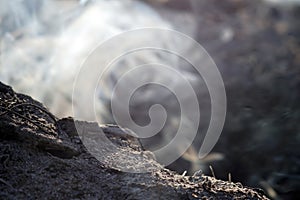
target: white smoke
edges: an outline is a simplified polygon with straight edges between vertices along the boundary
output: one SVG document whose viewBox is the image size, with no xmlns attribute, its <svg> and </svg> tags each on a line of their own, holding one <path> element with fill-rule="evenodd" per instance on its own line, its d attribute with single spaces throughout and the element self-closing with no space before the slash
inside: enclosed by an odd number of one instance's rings
<svg viewBox="0 0 300 200">
<path fill-rule="evenodd" d="M 94 48 L 99 44 L 109 38 L 124 31 L 130 30 L 143 27 L 152 27 L 171 28 L 170 24 L 161 19 L 159 15 L 152 9 L 141 2 L 135 1 L 105 1 L 103 0 L 90 2 L 64 1 L 8 1 L 2 0 L 0 6 L 1 26 L 1 54 L 0 77 L 1 81 L 11 85 L 18 91 L 26 93 L 43 102 L 49 107 L 51 111 L 60 116 L 72 115 L 70 103 L 72 89 L 72 85 L 76 74 L 83 61 Z M 167 38 L 159 38 L 153 35 L 154 38 L 144 38 L 141 36 L 134 41 L 123 41 L 126 42 L 139 42 L 145 39 L 155 41 L 169 45 L 170 43 Z M 148 59 L 141 57 L 128 60 L 128 65 L 135 66 L 137 59 Z M 118 46 L 110 46 L 111 50 L 117 50 L 121 44 Z M 153 54 L 157 60 L 161 59 L 157 55 Z M 99 55 L 100 60 L 103 55 Z"/>
<path fill-rule="evenodd" d="M 162 19 L 157 12 L 143 2 L 126 0 L 114 1 L 99 0 L 95 1 L 77 1 L 73 0 L 63 1 L 38 0 L 28 1 L 14 0 L 10 1 L 0 0 L 0 20 L 1 28 L 0 34 L 1 46 L 0 81 L 10 85 L 19 92 L 25 93 L 44 103 L 49 108 L 51 112 L 60 117 L 72 116 L 72 100 L 73 84 L 82 64 L 92 51 L 103 42 L 114 36 L 123 32 L 139 28 L 150 27 L 168 29 L 172 29 L 170 23 Z M 110 68 L 109 74 L 102 80 L 106 80 L 97 88 L 98 101 L 96 111 L 102 123 L 113 122 L 109 105 L 111 100 L 109 96 L 117 79 L 129 68 L 146 63 L 156 63 L 168 65 L 178 70 L 193 86 L 197 95 L 201 95 L 207 91 L 204 83 L 191 67 L 176 55 L 166 54 L 162 52 L 149 51 L 145 52 L 137 52 L 127 57 Z M 173 94 L 159 88 L 141 89 L 131 103 L 133 118 L 141 124 L 148 123 L 149 105 L 160 102 L 168 108 L 168 120 L 164 128 L 164 132 L 175 133 L 181 119 L 179 106 Z M 141 44 L 145 41 L 150 41 L 159 46 L 178 48 L 180 52 L 187 52 L 196 58 L 201 57 L 182 41 L 174 40 L 166 35 L 159 35 L 150 33 L 143 35 L 139 35 L 133 40 L 125 40 L 120 43 L 113 43 L 103 54 L 98 54 L 93 62 L 100 63 L 112 52 L 121 52 L 132 44 Z M 162 79 L 172 88 L 182 88 L 182 82 L 167 74 L 155 75 L 149 73 L 135 78 L 156 81 Z M 80 101 L 86 101 L 85 91 L 96 89 L 89 85 L 90 77 L 86 77 L 87 81 L 80 84 Z M 86 109 L 82 108 L 77 116 L 93 116 L 95 113 L 85 113 Z M 156 141 L 168 142 L 172 136 L 164 136 Z M 189 102 L 189 94 L 186 94 L 186 101 Z M 205 97 L 201 99 L 209 104 Z M 207 112 L 211 106 L 205 106 Z M 207 120 L 211 117 L 208 112 Z M 105 66 L 99 66 L 103 70 Z"/>
</svg>

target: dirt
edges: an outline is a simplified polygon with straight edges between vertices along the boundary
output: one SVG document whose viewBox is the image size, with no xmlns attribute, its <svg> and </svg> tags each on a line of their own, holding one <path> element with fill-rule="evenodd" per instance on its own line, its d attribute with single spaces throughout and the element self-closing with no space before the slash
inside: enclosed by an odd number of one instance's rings
<svg viewBox="0 0 300 200">
<path fill-rule="evenodd" d="M 74 120 L 70 118 L 59 119 L 54 116 L 40 103 L 25 95 L 15 93 L 10 87 L 0 83 L 0 199 L 7 199 L 135 199 L 268 199 L 262 190 L 250 188 L 238 183 L 218 180 L 213 177 L 206 176 L 199 172 L 191 176 L 180 175 L 163 167 L 151 156 L 145 156 L 145 161 L 152 169 L 146 173 L 133 173 L 121 171 L 115 163 L 122 161 L 130 164 L 131 160 L 125 161 L 123 157 L 113 157 L 101 162 L 96 159 L 88 152 L 78 136 Z M 147 155 L 152 155 L 144 151 L 139 142 L 129 130 L 112 125 L 102 125 L 98 126 L 112 142 L 124 151 L 139 155 L 143 152 Z M 90 122 L 78 122 L 88 129 L 95 129 L 96 123 Z M 135 168 L 144 167 L 135 164 Z"/>
</svg>

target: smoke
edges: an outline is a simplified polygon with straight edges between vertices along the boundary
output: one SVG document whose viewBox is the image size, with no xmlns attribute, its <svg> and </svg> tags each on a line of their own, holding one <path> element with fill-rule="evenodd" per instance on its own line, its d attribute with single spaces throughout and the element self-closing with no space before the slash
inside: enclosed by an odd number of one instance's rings
<svg viewBox="0 0 300 200">
<path fill-rule="evenodd" d="M 206 124 L 210 117 L 210 103 L 207 88 L 201 77 L 188 62 L 174 54 L 167 53 L 163 51 L 137 51 L 129 55 L 124 56 L 106 71 L 107 63 L 103 62 L 111 55 L 121 53 L 131 46 L 138 46 L 146 41 L 150 42 L 155 46 L 160 46 L 167 49 L 177 49 L 184 54 L 188 54 L 197 63 L 201 62 L 202 57 L 195 51 L 194 47 L 180 39 L 175 39 L 169 35 L 159 34 L 151 31 L 137 35 L 132 39 L 115 42 L 106 47 L 106 51 L 98 52 L 94 50 L 107 40 L 127 31 L 147 27 L 167 29 L 172 29 L 171 24 L 161 18 L 157 12 L 141 1 L 107 1 L 103 0 L 93 1 L 56 1 L 44 0 L 24 1 L 18 0 L 10 1 L 0 0 L 1 39 L 0 80 L 12 86 L 19 92 L 25 93 L 44 103 L 53 113 L 60 117 L 69 116 L 74 116 L 72 105 L 76 107 L 76 117 L 85 120 L 92 119 L 95 113 L 88 111 L 87 107 L 91 106 L 86 91 L 95 91 L 96 97 L 95 110 L 99 123 L 114 123 L 111 107 L 111 94 L 118 80 L 130 69 L 148 63 L 156 63 L 169 66 L 178 71 L 180 75 L 190 83 L 202 103 L 201 117 Z M 165 108 L 168 115 L 165 125 L 160 133 L 149 141 L 144 142 L 145 147 L 155 150 L 169 143 L 172 139 L 182 120 L 186 122 L 186 128 L 191 120 L 181 116 L 180 103 L 171 91 L 156 85 L 144 85 L 133 94 L 129 106 L 131 116 L 136 123 L 142 126 L 150 123 L 149 110 L 152 105 L 159 104 Z M 139 76 L 132 76 L 126 84 L 130 85 L 137 80 L 147 80 L 147 82 L 163 82 L 174 91 L 184 88 L 182 80 L 166 72 L 155 73 L 150 71 Z M 98 66 L 92 69 L 91 76 L 84 77 L 84 81 L 80 83 L 79 90 L 80 94 L 76 94 L 77 99 L 72 99 L 73 85 L 83 65 Z M 96 85 L 91 85 L 90 81 L 100 77 L 93 76 L 99 74 L 99 70 L 105 72 L 105 77 Z M 183 92 L 185 104 L 191 101 L 191 94 Z M 91 54 L 97 54 L 88 63 L 84 63 Z M 78 102 L 85 102 L 81 108 Z M 206 129 L 208 125 L 204 125 L 201 129 Z M 179 151 L 184 152 L 186 148 Z"/>
<path fill-rule="evenodd" d="M 45 0 L 41 1 L 7 1 L 3 0 L 0 2 L 1 32 L 1 54 L 0 77 L 1 81 L 11 85 L 20 92 L 26 93 L 43 102 L 49 107 L 51 111 L 60 116 L 72 115 L 70 103 L 72 87 L 76 73 L 79 69 L 82 62 L 97 45 L 109 38 L 124 31 L 142 27 L 152 27 L 171 28 L 169 24 L 161 19 L 157 13 L 145 4 L 135 1 L 49 1 Z M 146 38 L 148 39 L 168 44 L 168 41 L 163 41 L 167 38 Z M 128 61 L 131 66 L 135 65 L 135 60 L 145 58 L 139 57 Z M 140 36 L 137 40 L 129 42 L 138 42 L 144 39 Z M 118 49 L 118 43 L 117 46 L 110 46 L 113 50 Z M 100 60 L 105 55 L 98 55 Z"/>
</svg>

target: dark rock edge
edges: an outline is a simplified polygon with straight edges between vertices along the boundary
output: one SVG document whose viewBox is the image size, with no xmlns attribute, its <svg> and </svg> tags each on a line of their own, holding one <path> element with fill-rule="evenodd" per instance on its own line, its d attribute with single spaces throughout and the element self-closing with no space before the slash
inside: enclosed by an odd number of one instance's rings
<svg viewBox="0 0 300 200">
<path fill-rule="evenodd" d="M 107 163 L 102 163 L 93 157 L 86 149 L 79 138 L 72 118 L 59 119 L 54 116 L 40 103 L 26 95 L 15 93 L 11 87 L 0 82 L 0 199 L 120 199 L 268 199 L 262 190 L 243 186 L 239 183 L 234 183 L 220 180 L 201 174 L 190 176 L 183 176 L 164 168 L 154 160 L 152 156 L 145 157 L 152 171 L 145 173 L 129 173 L 121 171 L 114 163 L 118 159 L 117 155 L 107 159 Z M 151 154 L 143 149 L 136 138 L 132 137 L 129 130 L 120 128 L 113 125 L 97 125 L 114 144 L 128 152 Z M 95 123 L 81 122 L 86 128 L 95 127 Z"/>
</svg>

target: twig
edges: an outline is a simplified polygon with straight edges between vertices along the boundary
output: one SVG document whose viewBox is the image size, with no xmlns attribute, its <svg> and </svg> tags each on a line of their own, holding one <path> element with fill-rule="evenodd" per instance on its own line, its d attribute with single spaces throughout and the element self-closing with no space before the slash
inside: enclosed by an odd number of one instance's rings
<svg viewBox="0 0 300 200">
<path fill-rule="evenodd" d="M 29 103 L 22 103 L 15 105 L 10 108 L 6 108 L 2 106 L 0 107 L 6 109 L 6 111 L 0 114 L 0 116 L 3 115 L 4 115 L 8 112 L 13 110 L 15 108 L 21 106 L 25 106 L 27 105 L 37 108 L 42 111 L 49 115 L 53 120 L 55 122 L 57 122 L 56 117 L 54 115 L 44 108 L 35 104 Z"/>
<path fill-rule="evenodd" d="M 228 173 L 228 180 L 230 184 L 232 181 L 231 177 L 231 173 Z"/>
<path fill-rule="evenodd" d="M 13 186 L 4 180 L 5 179 L 0 178 L 0 182 L 1 182 L 9 187 L 14 190 L 16 189 L 14 188 L 13 187 Z"/>
<path fill-rule="evenodd" d="M 20 103 L 22 104 L 15 105 L 10 108 L 6 108 L 2 106 L 0 106 L 0 108 L 5 110 L 4 112 L 0 113 L 0 116 L 4 115 L 10 112 L 28 121 L 32 123 L 39 128 L 44 132 L 47 134 L 49 134 L 49 131 L 45 130 L 41 125 L 41 124 L 19 113 L 13 110 L 15 108 L 21 106 L 25 106 L 27 105 L 32 106 L 41 110 L 50 116 L 54 121 L 55 125 L 57 125 L 57 121 L 55 117 L 50 112 L 43 108 L 37 105 L 30 103 Z"/>
<path fill-rule="evenodd" d="M 210 165 L 209 167 L 213 177 L 216 178 L 214 171 L 212 166 Z"/>
</svg>

